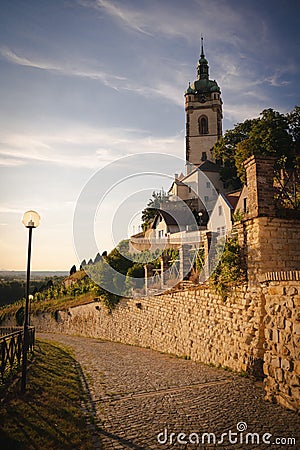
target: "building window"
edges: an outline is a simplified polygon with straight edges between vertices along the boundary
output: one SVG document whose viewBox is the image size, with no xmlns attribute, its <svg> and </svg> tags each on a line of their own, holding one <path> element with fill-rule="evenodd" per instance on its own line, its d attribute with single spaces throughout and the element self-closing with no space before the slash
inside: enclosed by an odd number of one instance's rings
<svg viewBox="0 0 300 450">
<path fill-rule="evenodd" d="M 209 202 L 209 197 L 208 196 L 204 196 L 204 202 L 207 203 Z"/>
<path fill-rule="evenodd" d="M 223 209 L 221 205 L 218 207 L 218 212 L 219 216 L 222 216 L 223 214 Z"/>
<path fill-rule="evenodd" d="M 199 131 L 200 135 L 208 134 L 208 120 L 206 116 L 201 116 L 199 119 Z"/>
<path fill-rule="evenodd" d="M 206 161 L 207 159 L 207 153 L 206 152 L 202 152 L 201 161 Z"/>
<path fill-rule="evenodd" d="M 247 198 L 244 198 L 243 201 L 243 212 L 245 213 L 249 212 L 247 210 Z"/>
<path fill-rule="evenodd" d="M 209 190 L 211 187 L 211 186 L 210 182 L 206 182 L 206 186 Z"/>
</svg>

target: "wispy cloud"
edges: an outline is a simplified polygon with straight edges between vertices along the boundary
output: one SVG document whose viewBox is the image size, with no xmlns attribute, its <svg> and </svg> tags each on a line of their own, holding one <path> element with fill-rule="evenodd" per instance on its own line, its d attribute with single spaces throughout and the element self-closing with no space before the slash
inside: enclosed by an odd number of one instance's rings
<svg viewBox="0 0 300 450">
<path fill-rule="evenodd" d="M 146 25 L 144 19 L 144 14 L 136 10 L 130 8 L 127 3 L 126 8 L 125 8 L 120 5 L 113 2 L 109 0 L 96 0 L 95 5 L 96 7 L 103 8 L 107 13 L 113 17 L 118 19 L 125 24 L 131 28 L 141 33 L 148 35 L 153 35 L 150 33 L 144 28 Z"/>
<path fill-rule="evenodd" d="M 78 126 L 76 130 L 63 131 L 59 132 L 54 136 L 46 132 L 41 134 L 16 133 L 12 133 L 2 138 L 0 144 L 0 156 L 4 161 L 7 157 L 13 166 L 13 160 L 23 164 L 29 162 L 50 163 L 62 166 L 81 169 L 83 168 L 94 169 L 128 154 L 151 152 L 177 154 L 181 156 L 183 144 L 183 135 L 179 135 L 164 137 L 153 137 L 143 130 L 134 130 L 118 128 L 106 129 L 96 129 L 89 127 Z"/>
<path fill-rule="evenodd" d="M 8 158 L 2 157 L 0 155 L 0 167 L 14 167 L 21 166 L 25 164 L 23 160 L 19 159 L 12 158 Z"/>
<path fill-rule="evenodd" d="M 153 0 L 149 2 L 138 2 L 134 6 L 128 2 L 121 2 L 117 0 L 77 0 L 84 7 L 95 9 L 108 15 L 122 26 L 137 32 L 154 37 L 158 34 L 170 38 L 179 37 L 194 44 L 196 38 L 199 42 L 201 32 L 207 36 L 211 36 L 215 41 L 224 42 L 238 47 L 246 36 L 251 39 L 247 31 L 251 22 L 254 43 L 259 38 L 260 45 L 268 35 L 268 30 L 266 24 L 254 10 L 244 5 L 242 9 L 234 8 L 229 0 L 195 0 L 187 6 L 186 2 L 163 1 Z"/>
<path fill-rule="evenodd" d="M 111 87 L 115 87 L 113 82 L 120 81 L 124 81 L 126 78 L 104 71 L 99 70 L 95 71 L 91 70 L 81 70 L 74 67 L 70 67 L 62 65 L 49 61 L 45 61 L 38 59 L 31 58 L 20 56 L 9 48 L 3 47 L 0 50 L 0 55 L 7 60 L 17 65 L 44 70 L 51 71 L 63 74 L 67 76 L 72 76 L 91 79 L 100 81 L 104 84 Z"/>
</svg>

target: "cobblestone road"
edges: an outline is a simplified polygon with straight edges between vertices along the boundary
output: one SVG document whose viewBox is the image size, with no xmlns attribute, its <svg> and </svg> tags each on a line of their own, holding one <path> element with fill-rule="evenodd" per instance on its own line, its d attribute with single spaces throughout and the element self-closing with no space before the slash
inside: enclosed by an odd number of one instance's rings
<svg viewBox="0 0 300 450">
<path fill-rule="evenodd" d="M 239 449 L 273 448 L 280 449 L 300 449 L 300 417 L 294 413 L 272 404 L 263 401 L 263 393 L 262 384 L 225 371 L 146 349 L 94 339 L 53 334 L 39 334 L 41 338 L 60 342 L 73 348 L 75 353 L 75 357 L 82 369 L 90 397 L 90 409 L 94 410 L 98 432 L 104 450 L 117 449 L 208 449 L 214 448 Z M 257 433 L 256 437 L 248 435 L 249 443 L 246 443 L 246 433 Z M 288 438 L 294 438 L 297 444 L 288 443 Z M 232 436 L 224 435 L 222 443 L 222 433 L 229 433 L 231 429 Z M 208 446 L 208 436 L 202 433 L 211 433 Z M 263 443 L 263 434 L 265 440 L 271 444 Z M 259 438 L 260 444 L 255 444 Z M 243 431 L 247 425 L 247 431 Z M 216 441 L 214 445 L 214 434 Z M 196 444 L 198 438 L 200 443 Z"/>
</svg>

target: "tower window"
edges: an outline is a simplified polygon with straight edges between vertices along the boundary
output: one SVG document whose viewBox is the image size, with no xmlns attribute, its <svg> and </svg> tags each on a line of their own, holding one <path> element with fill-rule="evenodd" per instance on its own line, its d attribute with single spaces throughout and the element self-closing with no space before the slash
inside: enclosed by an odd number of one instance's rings
<svg viewBox="0 0 300 450">
<path fill-rule="evenodd" d="M 208 120 L 206 116 L 201 116 L 199 119 L 199 131 L 200 135 L 208 134 Z"/>
</svg>

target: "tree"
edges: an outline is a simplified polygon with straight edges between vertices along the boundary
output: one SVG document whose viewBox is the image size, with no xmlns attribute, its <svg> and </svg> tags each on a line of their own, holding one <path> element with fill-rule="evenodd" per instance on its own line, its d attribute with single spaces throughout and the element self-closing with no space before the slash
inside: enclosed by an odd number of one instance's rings
<svg viewBox="0 0 300 450">
<path fill-rule="evenodd" d="M 221 172 L 221 179 L 226 182 L 231 183 L 232 187 L 237 187 L 239 183 L 245 182 L 245 172 L 243 164 L 246 159 L 252 155 L 268 155 L 275 156 L 278 165 L 291 164 L 294 156 L 296 143 L 299 145 L 300 128 L 300 108 L 296 107 L 291 113 L 284 115 L 272 109 L 266 109 L 262 111 L 259 118 L 251 119 L 235 125 L 234 129 L 226 132 L 223 137 L 215 144 L 213 151 L 216 159 L 222 160 L 224 166 Z"/>
<path fill-rule="evenodd" d="M 86 260 L 85 259 L 81 262 L 80 266 L 80 270 L 83 270 L 84 268 L 85 265 L 86 267 Z"/>
<path fill-rule="evenodd" d="M 295 105 L 294 110 L 287 114 L 287 118 L 289 127 L 289 131 L 292 137 L 293 142 L 293 146 L 295 154 L 299 155 L 300 153 L 300 107 Z"/>
<path fill-rule="evenodd" d="M 72 274 L 76 273 L 76 267 L 77 266 L 73 265 L 70 270 L 70 275 L 74 275 Z"/>
<path fill-rule="evenodd" d="M 94 263 L 97 263 L 102 260 L 102 258 L 99 252 L 98 252 L 94 260 Z"/>
<path fill-rule="evenodd" d="M 168 200 L 168 196 L 166 192 L 165 193 L 163 189 L 161 191 L 157 192 L 154 191 L 152 194 L 152 198 L 148 201 L 147 206 L 142 212 L 142 227 L 144 231 L 148 229 L 150 226 L 155 216 L 158 209 L 163 208 L 163 203 L 167 201 Z"/>
</svg>

